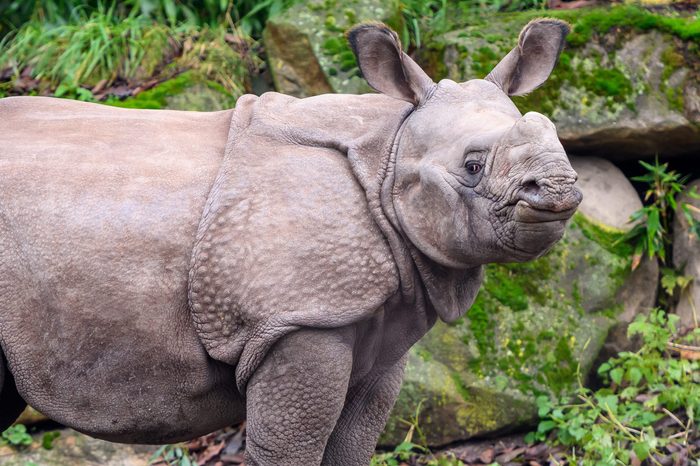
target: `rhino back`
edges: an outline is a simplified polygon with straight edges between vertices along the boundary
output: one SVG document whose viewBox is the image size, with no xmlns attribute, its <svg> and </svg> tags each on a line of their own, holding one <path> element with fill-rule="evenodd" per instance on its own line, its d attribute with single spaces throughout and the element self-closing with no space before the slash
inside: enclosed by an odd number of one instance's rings
<svg viewBox="0 0 700 466">
<path fill-rule="evenodd" d="M 0 101 L 0 339 L 21 392 L 28 402 L 52 418 L 95 435 L 123 441 L 155 441 L 185 437 L 230 422 L 235 410 L 231 377 L 226 368 L 209 360 L 192 327 L 186 296 L 187 272 L 200 215 L 221 161 L 230 123 L 231 111 L 211 113 L 129 110 L 47 98 L 9 98 Z M 218 408 L 208 420 L 197 420 L 196 410 Z"/>
</svg>

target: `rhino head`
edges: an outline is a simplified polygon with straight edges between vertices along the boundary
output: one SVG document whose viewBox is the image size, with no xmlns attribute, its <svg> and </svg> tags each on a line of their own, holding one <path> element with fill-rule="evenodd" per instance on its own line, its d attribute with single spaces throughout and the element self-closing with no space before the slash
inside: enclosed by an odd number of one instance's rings
<svg viewBox="0 0 700 466">
<path fill-rule="evenodd" d="M 363 24 L 350 30 L 348 37 L 364 77 L 373 88 L 386 95 L 410 102 L 415 108 L 404 122 L 396 139 L 392 201 L 396 220 L 412 244 L 434 262 L 452 269 L 462 269 L 491 262 L 525 261 L 543 255 L 563 234 L 566 222 L 573 214 L 582 199 L 580 191 L 574 186 L 577 176 L 570 164 L 551 121 L 537 112 L 521 114 L 509 97 L 529 93 L 546 80 L 556 63 L 569 29 L 566 23 L 549 18 L 530 22 L 521 32 L 517 46 L 485 78 L 459 83 L 446 79 L 435 84 L 418 65 L 402 51 L 396 34 L 382 24 Z"/>
</svg>

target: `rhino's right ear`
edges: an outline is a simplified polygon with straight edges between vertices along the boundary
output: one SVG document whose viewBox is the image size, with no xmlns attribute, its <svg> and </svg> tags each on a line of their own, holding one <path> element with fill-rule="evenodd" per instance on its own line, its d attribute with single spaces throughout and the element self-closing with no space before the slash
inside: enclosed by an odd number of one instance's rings
<svg viewBox="0 0 700 466">
<path fill-rule="evenodd" d="M 361 72 L 370 86 L 379 92 L 418 105 L 427 98 L 435 84 L 419 66 L 403 52 L 397 34 L 384 24 L 378 23 L 365 23 L 354 27 L 347 34 L 350 45 L 356 57 Z"/>
</svg>

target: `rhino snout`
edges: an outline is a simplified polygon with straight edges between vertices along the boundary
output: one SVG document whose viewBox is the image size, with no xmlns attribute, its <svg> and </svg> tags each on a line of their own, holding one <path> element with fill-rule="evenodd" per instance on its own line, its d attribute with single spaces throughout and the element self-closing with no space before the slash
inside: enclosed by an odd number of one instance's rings
<svg viewBox="0 0 700 466">
<path fill-rule="evenodd" d="M 523 179 L 521 188 L 518 192 L 516 199 L 516 216 L 520 221 L 529 222 L 541 222 L 559 220 L 565 220 L 571 217 L 582 200 L 582 193 L 574 184 L 577 178 L 576 173 L 569 168 L 565 174 L 552 175 L 544 177 L 528 176 Z"/>
</svg>

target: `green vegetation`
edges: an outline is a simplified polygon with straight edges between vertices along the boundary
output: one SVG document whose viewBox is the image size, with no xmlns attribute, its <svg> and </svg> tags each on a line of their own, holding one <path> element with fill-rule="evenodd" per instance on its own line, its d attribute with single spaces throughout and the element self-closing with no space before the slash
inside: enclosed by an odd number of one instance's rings
<svg viewBox="0 0 700 466">
<path fill-rule="evenodd" d="M 18 448 L 27 447 L 33 443 L 33 439 L 25 425 L 21 424 L 15 424 L 6 429 L 0 436 L 0 445 L 6 444 Z M 53 442 L 60 436 L 60 432 L 54 431 L 50 431 L 43 434 L 41 442 L 42 448 L 49 450 L 53 448 Z"/>
<path fill-rule="evenodd" d="M 17 424 L 10 427 L 1 434 L 0 439 L 0 443 L 4 443 L 17 447 L 32 445 L 31 444 L 33 440 L 31 436 L 27 431 L 27 427 L 21 424 Z"/>
<path fill-rule="evenodd" d="M 682 176 L 674 170 L 668 170 L 668 163 L 660 164 L 657 159 L 653 165 L 643 161 L 638 162 L 647 170 L 646 174 L 631 179 L 646 183 L 648 187 L 643 200 L 649 203 L 631 216 L 630 222 L 634 222 L 633 228 L 625 235 L 624 240 L 634 245 L 635 260 L 633 262 L 633 269 L 638 265 L 642 255 L 647 254 L 649 258 L 658 257 L 664 265 L 669 254 L 672 242 L 671 220 L 678 207 L 677 196 L 682 193 L 688 178 Z M 687 203 L 682 203 L 679 210 L 686 218 L 690 227 L 690 232 L 700 239 L 700 223 L 693 216 L 690 210 L 698 210 L 693 206 Z M 694 198 L 700 198 L 694 189 L 689 195 Z"/>
<path fill-rule="evenodd" d="M 188 26 L 200 27 L 205 26 L 213 27 L 225 24 L 234 26 L 245 34 L 256 38 L 260 37 L 267 18 L 276 15 L 295 2 L 292 0 L 130 0 L 120 1 L 86 0 L 79 2 L 72 0 L 53 0 L 31 1 L 14 0 L 0 3 L 0 37 L 10 31 L 19 28 L 27 22 L 38 21 L 51 27 L 59 25 L 78 22 L 86 16 L 90 16 L 94 11 L 111 10 L 112 19 L 117 20 L 135 16 L 145 20 L 171 27 Z"/>
<path fill-rule="evenodd" d="M 229 34 L 226 27 L 214 27 L 204 26 L 196 30 L 186 27 L 175 29 L 153 22 L 142 15 L 131 14 L 125 18 L 119 18 L 112 9 L 99 8 L 76 22 L 50 27 L 37 21 L 27 23 L 0 44 L 0 69 L 11 69 L 15 80 L 28 73 L 35 82 L 32 93 L 44 94 L 50 91 L 57 97 L 67 97 L 94 101 L 96 93 L 102 93 L 101 97 L 110 96 L 109 87 L 118 83 L 135 93 L 187 71 L 190 83 L 203 83 L 210 87 L 216 87 L 229 104 L 245 92 L 248 85 L 248 72 L 250 67 L 257 68 L 260 60 L 245 53 L 246 41 Z M 184 88 L 181 78 L 166 87 L 129 105 L 141 108 L 162 108 L 165 93 Z"/>
<path fill-rule="evenodd" d="M 595 391 L 580 386 L 577 404 L 565 398 L 554 404 L 549 397 L 538 397 L 540 422 L 537 431 L 528 435 L 529 441 L 544 441 L 566 446 L 570 453 L 570 461 L 575 464 L 610 466 L 648 460 L 654 464 L 660 464 L 659 459 L 677 450 L 671 446 L 686 447 L 689 439 L 697 438 L 697 423 L 700 419 L 700 362 L 684 359 L 675 359 L 667 353 L 668 344 L 675 335 L 675 323 L 679 318 L 657 309 L 645 317 L 640 315 L 628 328 L 629 336 L 639 336 L 644 343 L 638 352 L 624 352 L 600 366 L 598 372 L 603 378 L 605 386 Z"/>
<path fill-rule="evenodd" d="M 167 27 L 152 23 L 142 16 L 131 15 L 126 18 L 117 18 L 112 10 L 97 9 L 88 16 L 81 16 L 76 22 L 49 28 L 37 21 L 26 23 L 10 40 L 6 40 L 0 47 L 0 68 L 12 67 L 17 75 L 25 68 L 29 68 L 36 79 L 45 79 L 56 91 L 56 95 L 61 96 L 70 92 L 74 93 L 82 85 L 94 86 L 102 80 L 111 83 L 119 77 L 128 80 L 138 76 L 147 77 L 153 75 L 167 50 L 172 36 Z"/>
</svg>

